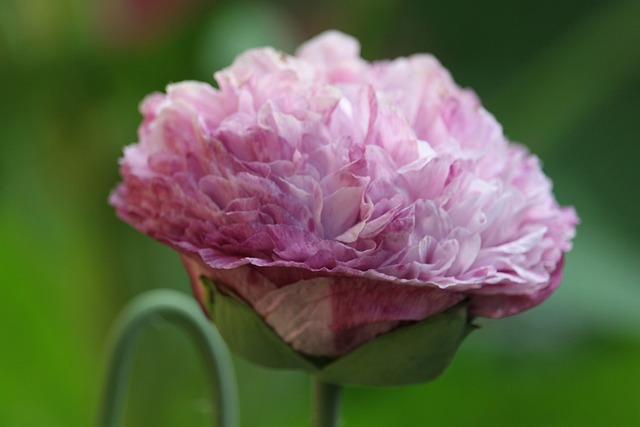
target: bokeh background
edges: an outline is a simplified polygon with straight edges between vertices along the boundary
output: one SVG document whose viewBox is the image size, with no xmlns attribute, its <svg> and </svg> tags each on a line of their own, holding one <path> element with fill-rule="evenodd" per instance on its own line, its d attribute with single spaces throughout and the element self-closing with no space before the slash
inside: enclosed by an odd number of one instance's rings
<svg viewBox="0 0 640 427">
<path fill-rule="evenodd" d="M 117 220 L 106 199 L 118 180 L 117 160 L 124 145 L 134 142 L 140 117 L 136 106 L 146 93 L 163 89 L 167 83 L 188 79 L 211 81 L 212 72 L 229 64 L 235 55 L 246 48 L 269 44 L 289 52 L 304 40 L 328 28 L 340 29 L 361 39 L 363 56 L 371 60 L 432 51 L 462 85 L 474 88 L 511 138 L 525 143 L 541 157 L 561 203 L 576 205 L 582 220 L 561 288 L 543 305 L 520 316 L 499 321 L 487 321 L 464 342 L 450 369 L 433 384 L 385 389 L 347 388 L 344 403 L 344 426 L 640 426 L 640 167 L 640 0 L 439 1 L 403 0 L 283 0 L 267 2 L 186 0 L 0 0 L 0 426 L 72 427 L 93 425 L 103 376 L 105 341 L 116 312 L 135 295 L 154 288 L 172 288 L 189 293 L 187 279 L 175 254 Z M 200 359 L 185 336 L 171 325 L 158 322 L 145 336 L 136 363 L 125 426 L 209 426 L 212 410 Z M 305 426 L 309 416 L 309 379 L 299 373 L 268 371 L 237 359 L 243 426 Z"/>
</svg>

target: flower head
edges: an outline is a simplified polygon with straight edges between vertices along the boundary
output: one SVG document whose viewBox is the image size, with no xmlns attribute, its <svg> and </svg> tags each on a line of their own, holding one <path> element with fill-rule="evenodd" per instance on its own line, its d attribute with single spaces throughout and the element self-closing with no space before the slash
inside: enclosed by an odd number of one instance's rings
<svg viewBox="0 0 640 427">
<path fill-rule="evenodd" d="M 303 44 L 293 57 L 267 47 L 242 53 L 230 67 L 215 74 L 218 87 L 191 81 L 170 85 L 166 94 L 151 94 L 140 106 L 145 119 L 139 129 L 139 142 L 126 148 L 120 171 L 124 179 L 109 199 L 123 220 L 180 252 L 198 293 L 200 276 L 212 279 L 222 290 L 245 301 L 294 349 L 313 356 L 338 356 L 406 322 L 429 318 L 466 299 L 470 316 L 501 317 L 514 314 L 540 303 L 560 284 L 564 253 L 570 249 L 577 219 L 574 209 L 559 207 L 536 156 L 506 139 L 498 122 L 483 108 L 474 92 L 460 88 L 432 55 L 421 55 L 370 63 L 360 58 L 357 40 L 332 30 Z"/>
</svg>

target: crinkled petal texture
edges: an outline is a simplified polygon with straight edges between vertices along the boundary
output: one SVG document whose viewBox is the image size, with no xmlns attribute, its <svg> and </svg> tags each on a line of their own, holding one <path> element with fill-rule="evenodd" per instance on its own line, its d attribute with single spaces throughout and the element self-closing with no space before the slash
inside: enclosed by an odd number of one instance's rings
<svg viewBox="0 0 640 427">
<path fill-rule="evenodd" d="M 424 319 L 467 299 L 471 316 L 500 317 L 517 313 L 543 301 L 559 284 L 564 254 L 570 249 L 577 219 L 574 209 L 559 207 L 536 157 L 506 139 L 499 124 L 482 106 L 474 93 L 456 86 L 448 72 L 429 54 L 370 63 L 360 58 L 358 42 L 338 32 L 326 32 L 306 43 L 292 57 L 267 47 L 248 51 L 215 76 L 218 87 L 191 81 L 170 85 L 166 94 L 150 94 L 140 106 L 145 119 L 139 129 L 139 142 L 126 148 L 120 169 L 124 180 L 110 197 L 120 217 L 141 231 L 179 250 L 195 284 L 204 274 L 250 304 L 281 337 L 299 351 L 312 355 L 337 356 L 404 322 Z"/>
</svg>

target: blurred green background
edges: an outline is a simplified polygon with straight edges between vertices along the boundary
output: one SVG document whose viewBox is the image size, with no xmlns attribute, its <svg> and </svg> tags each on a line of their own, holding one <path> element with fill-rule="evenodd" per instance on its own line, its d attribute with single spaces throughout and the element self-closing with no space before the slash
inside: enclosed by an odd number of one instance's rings
<svg viewBox="0 0 640 427">
<path fill-rule="evenodd" d="M 244 48 L 269 44 L 290 52 L 301 42 L 325 29 L 336 28 L 360 38 L 364 57 L 374 59 L 432 51 L 462 85 L 474 88 L 511 138 L 525 143 L 542 158 L 562 204 L 575 204 L 582 219 L 574 251 L 568 256 L 564 283 L 546 304 L 514 318 L 487 322 L 464 343 L 451 368 L 435 383 L 392 389 L 347 388 L 344 403 L 344 426 L 640 426 L 640 220 L 640 0 L 541 0 L 534 2 L 457 0 L 434 2 L 414 0 L 283 0 L 267 2 L 185 0 L 1 0 L 0 13 L 0 426 L 72 427 L 92 425 L 103 378 L 105 339 L 117 311 L 135 295 L 153 288 L 173 288 L 189 293 L 187 278 L 175 254 L 117 220 L 106 199 L 119 178 L 117 164 L 123 146 L 134 141 L 140 117 L 136 104 L 149 92 L 162 90 L 167 83 L 188 79 L 211 81 L 212 72 L 227 65 Z M 212 410 L 199 359 L 186 337 L 172 326 L 158 322 L 143 340 L 135 370 L 125 426 L 209 426 Z M 238 360 L 243 426 L 308 426 L 309 379 L 298 373 L 268 371 Z"/>
</svg>

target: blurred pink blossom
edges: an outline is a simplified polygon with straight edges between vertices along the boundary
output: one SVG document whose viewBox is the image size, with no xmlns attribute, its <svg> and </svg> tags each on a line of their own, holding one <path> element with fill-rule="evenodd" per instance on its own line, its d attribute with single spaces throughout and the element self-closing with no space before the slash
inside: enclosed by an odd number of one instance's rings
<svg viewBox="0 0 640 427">
<path fill-rule="evenodd" d="M 201 0 L 95 0 L 94 10 L 95 28 L 99 36 L 110 45 L 121 47 L 133 47 L 147 44 L 163 36 L 192 19 L 203 9 L 205 3 Z"/>
<path fill-rule="evenodd" d="M 120 167 L 124 180 L 110 197 L 121 219 L 180 252 L 198 293 L 199 276 L 206 276 L 250 305 L 285 341 L 304 354 L 338 356 L 404 322 L 424 319 L 468 299 L 470 315 L 496 318 L 514 314 L 543 302 L 560 283 L 564 254 L 570 250 L 578 219 L 573 209 L 558 206 L 536 156 L 506 139 L 498 122 L 486 111 L 472 91 L 459 88 L 435 58 L 424 54 L 389 61 L 367 62 L 360 58 L 357 40 L 332 30 L 304 43 L 293 57 L 267 47 L 242 53 L 230 67 L 215 74 L 219 90 L 206 83 L 186 82 L 169 85 L 166 94 L 151 94 L 140 106 L 145 119 L 139 129 L 139 142 L 127 147 Z"/>
</svg>

